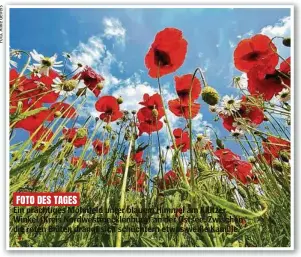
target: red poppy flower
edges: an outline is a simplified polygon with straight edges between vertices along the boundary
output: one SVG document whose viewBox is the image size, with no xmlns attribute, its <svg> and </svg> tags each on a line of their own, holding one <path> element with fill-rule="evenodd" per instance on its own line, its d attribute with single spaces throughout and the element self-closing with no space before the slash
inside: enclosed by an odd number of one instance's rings
<svg viewBox="0 0 301 257">
<path fill-rule="evenodd" d="M 19 76 L 19 74 L 15 69 L 11 69 L 10 72 L 9 78 L 9 82 L 10 88 L 15 84 Z M 23 75 L 20 79 L 19 77 L 18 86 L 16 89 L 20 91 L 23 91 L 23 85 L 26 84 L 27 80 L 28 79 L 24 76 Z"/>
<path fill-rule="evenodd" d="M 59 102 L 51 105 L 50 109 L 52 110 L 52 113 L 59 112 L 61 113 L 61 116 L 59 117 L 66 118 L 75 118 L 76 114 L 76 109 L 67 103 Z"/>
<path fill-rule="evenodd" d="M 96 139 L 92 144 L 97 155 L 101 156 L 102 155 L 106 155 L 109 151 L 110 150 L 109 143 L 108 145 L 105 141 L 104 143 L 98 139 Z"/>
<path fill-rule="evenodd" d="M 118 164 L 116 171 L 117 174 L 123 174 L 124 171 L 123 170 L 124 162 L 123 161 L 119 161 Z"/>
<path fill-rule="evenodd" d="M 241 107 L 238 111 L 237 114 L 237 118 L 243 118 L 247 121 L 246 122 L 250 123 L 254 125 L 260 125 L 264 120 L 264 114 L 263 110 L 253 104 L 249 102 L 248 101 L 246 96 L 243 96 L 242 99 L 241 103 Z M 219 116 L 223 119 L 223 124 L 224 128 L 228 130 L 228 131 L 235 130 L 235 128 L 232 124 L 236 121 L 234 116 L 228 116 L 220 114 Z"/>
<path fill-rule="evenodd" d="M 133 156 L 132 158 L 136 163 L 137 164 L 142 164 L 144 162 L 143 157 L 143 151 L 138 151 L 140 152 L 136 152 Z"/>
<path fill-rule="evenodd" d="M 176 147 L 182 151 L 180 152 L 186 152 L 190 147 L 190 142 L 189 133 L 179 128 L 178 128 L 173 131 L 174 138 L 175 136 Z M 175 148 L 173 145 L 172 148 Z"/>
<path fill-rule="evenodd" d="M 179 99 L 176 99 L 168 101 L 169 110 L 178 117 L 183 117 L 187 119 L 189 118 L 189 105 L 188 103 L 184 103 Z M 196 117 L 200 109 L 200 104 L 196 103 L 192 103 L 191 106 L 191 118 L 192 118 Z"/>
<path fill-rule="evenodd" d="M 57 77 L 59 77 L 58 73 L 52 70 L 49 71 L 49 76 L 43 75 L 41 77 L 35 76 L 33 75 L 31 79 L 27 81 L 24 85 L 23 93 L 25 97 L 31 98 L 33 102 L 37 101 L 41 103 L 54 103 L 57 99 L 59 97 L 59 93 L 55 93 L 52 88 L 53 80 Z"/>
<path fill-rule="evenodd" d="M 270 165 L 272 165 L 273 160 L 274 158 L 272 154 L 268 153 L 264 153 L 262 154 L 258 154 L 257 157 L 261 162 L 265 162 Z"/>
<path fill-rule="evenodd" d="M 37 131 L 36 132 L 31 131 L 30 133 L 30 137 L 31 136 L 35 133 L 35 134 L 31 139 L 34 148 L 37 144 L 38 145 L 36 149 L 37 150 L 43 150 L 45 146 L 45 144 L 49 142 L 52 138 L 54 134 L 51 130 L 43 126 Z"/>
<path fill-rule="evenodd" d="M 251 70 L 251 71 L 247 73 L 248 81 L 248 89 L 251 95 L 258 96 L 262 96 L 264 100 L 268 101 L 272 99 L 273 96 L 278 94 L 285 87 L 282 83 L 282 80 L 285 84 L 290 85 L 290 80 L 285 77 L 280 73 L 276 71 L 275 70 L 273 74 L 268 74 L 263 78 L 261 79 L 258 75 L 257 71 L 255 70 Z"/>
<path fill-rule="evenodd" d="M 80 158 L 78 157 L 73 156 L 71 159 L 71 165 L 74 166 L 78 166 L 80 163 Z M 86 161 L 84 160 L 82 160 L 81 164 L 81 168 L 83 169 L 87 167 Z"/>
<path fill-rule="evenodd" d="M 244 39 L 239 42 L 234 52 L 234 64 L 237 69 L 244 72 L 249 72 L 253 68 L 257 66 L 259 68 L 260 66 L 261 72 L 266 74 L 273 73 L 277 64 L 279 58 L 277 54 L 277 49 L 275 45 L 271 42 L 270 38 L 264 35 L 259 34 L 248 39 Z"/>
<path fill-rule="evenodd" d="M 99 98 L 95 104 L 95 107 L 97 111 L 101 112 L 100 116 L 100 119 L 106 122 L 112 122 L 123 117 L 123 113 L 119 110 L 119 105 L 116 98 L 112 96 L 104 96 L 100 98 Z"/>
<path fill-rule="evenodd" d="M 21 77 L 20 80 L 19 78 L 18 87 L 11 92 L 10 95 L 10 105 L 9 103 L 10 109 L 10 113 L 15 113 L 16 109 L 17 111 L 18 102 L 22 102 L 22 107 L 21 112 L 23 112 L 29 107 L 28 103 L 29 99 L 23 94 L 24 86 L 25 85 L 29 82 L 28 81 L 26 77 Z M 11 69 L 13 70 L 10 70 L 10 74 L 9 79 L 10 79 L 9 83 L 11 89 L 17 80 L 19 76 L 18 72 L 15 69 Z"/>
<path fill-rule="evenodd" d="M 150 77 L 155 78 L 160 77 L 164 75 L 169 74 L 177 70 L 183 63 L 186 55 L 187 49 L 187 41 L 182 37 L 182 33 L 180 30 L 173 28 L 166 28 L 155 35 L 155 39 L 146 55 L 145 60 L 145 64 L 149 71 Z"/>
<path fill-rule="evenodd" d="M 138 192 L 142 192 L 144 190 L 145 184 L 145 183 L 147 176 L 145 172 L 141 171 L 138 170 L 135 175 L 136 175 L 136 179 L 133 184 L 132 189 Z"/>
<path fill-rule="evenodd" d="M 176 173 L 172 170 L 168 171 L 168 172 L 164 174 L 163 179 L 163 180 L 161 178 L 158 182 L 158 186 L 162 191 L 164 188 L 164 184 L 165 182 L 165 187 L 168 188 L 172 187 L 178 180 L 178 177 Z M 164 180 L 164 183 L 163 181 Z"/>
<path fill-rule="evenodd" d="M 258 183 L 258 181 L 256 177 L 252 172 L 252 165 L 249 163 L 240 159 L 240 156 L 232 152 L 231 150 L 227 149 L 221 149 L 214 152 L 214 154 L 219 158 L 220 162 L 221 165 L 224 170 L 226 170 L 230 178 L 235 178 L 237 179 L 244 184 L 248 184 L 251 180 L 254 183 Z"/>
<path fill-rule="evenodd" d="M 164 116 L 163 103 L 161 97 L 157 92 L 156 94 L 155 94 L 151 96 L 148 94 L 144 94 L 143 99 L 143 101 L 138 103 L 150 109 L 151 110 L 156 109 L 158 112 L 158 119 L 159 119 Z"/>
<path fill-rule="evenodd" d="M 230 166 L 234 161 L 237 161 L 241 159 L 240 156 L 234 153 L 229 149 L 219 149 L 214 152 L 214 154 L 218 157 L 223 168 Z"/>
<path fill-rule="evenodd" d="M 28 131 L 35 131 L 43 122 L 48 121 L 53 121 L 54 118 L 52 112 L 49 110 L 42 110 L 36 114 L 29 116 L 17 122 L 14 127 L 17 128 L 21 128 Z M 39 105 L 35 105 L 37 109 L 38 108 L 42 106 Z"/>
<path fill-rule="evenodd" d="M 182 103 L 187 103 L 189 102 L 189 98 L 190 88 L 191 86 L 191 100 L 192 102 L 196 100 L 199 96 L 201 92 L 201 84 L 199 80 L 195 77 L 192 82 L 193 75 L 191 74 L 187 74 L 180 77 L 179 76 L 175 76 L 175 83 L 176 91 Z"/>
<path fill-rule="evenodd" d="M 62 132 L 63 132 L 65 138 L 68 142 L 72 142 L 73 146 L 77 148 L 81 147 L 86 144 L 87 140 L 87 130 L 84 128 L 73 128 L 69 129 L 63 128 Z"/>
<path fill-rule="evenodd" d="M 265 153 L 267 154 L 271 154 L 274 158 L 278 158 L 281 151 L 290 151 L 290 142 L 286 140 L 279 138 L 271 136 L 268 136 L 266 142 L 262 142 L 263 148 Z"/>
<path fill-rule="evenodd" d="M 91 67 L 86 66 L 84 70 L 78 74 L 77 74 L 73 77 L 76 79 L 83 80 L 85 85 L 93 92 L 96 97 L 98 97 L 101 91 L 102 87 L 102 83 L 104 80 L 104 78 L 100 75 L 95 72 Z"/>
<path fill-rule="evenodd" d="M 161 116 L 158 116 L 154 115 L 153 111 L 147 107 L 144 107 L 140 109 L 137 114 L 137 118 L 139 122 L 138 127 L 139 132 L 139 136 L 141 136 L 144 132 L 148 134 L 150 134 L 153 132 L 161 130 L 163 126 L 163 123 L 157 119 Z"/>
</svg>

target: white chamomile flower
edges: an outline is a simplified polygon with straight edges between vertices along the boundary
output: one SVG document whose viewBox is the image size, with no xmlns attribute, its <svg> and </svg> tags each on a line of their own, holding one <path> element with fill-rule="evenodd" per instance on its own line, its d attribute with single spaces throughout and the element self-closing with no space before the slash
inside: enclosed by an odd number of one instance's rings
<svg viewBox="0 0 301 257">
<path fill-rule="evenodd" d="M 236 126 L 235 130 L 231 130 L 231 135 L 236 138 L 239 138 L 243 136 L 245 132 L 241 129 L 237 127 Z"/>
<path fill-rule="evenodd" d="M 66 58 L 71 62 L 73 62 L 73 59 L 70 53 L 65 52 L 64 51 L 62 55 Z"/>
<path fill-rule="evenodd" d="M 282 102 L 286 102 L 290 100 L 290 90 L 287 88 L 283 88 L 281 92 L 278 92 L 280 93 L 276 96 L 279 101 Z"/>
<path fill-rule="evenodd" d="M 221 105 L 222 111 L 221 109 L 222 114 L 226 115 L 227 116 L 231 116 L 231 115 L 239 110 L 241 106 L 241 100 L 238 100 L 238 97 L 233 97 L 232 95 L 230 96 L 227 95 L 223 97 Z"/>
<path fill-rule="evenodd" d="M 32 73 L 30 74 L 33 74 L 35 76 L 41 77 L 40 71 L 39 67 L 38 67 L 34 65 L 28 65 L 27 69 Z"/>
<path fill-rule="evenodd" d="M 56 68 L 64 66 L 60 63 L 62 63 L 62 61 L 57 62 L 56 59 L 57 59 L 57 55 L 56 54 L 51 57 L 46 57 L 41 54 L 37 53 L 36 50 L 34 50 L 31 52 L 30 53 L 32 57 L 37 63 L 33 64 L 38 67 L 39 67 L 40 71 L 40 74 L 44 74 L 47 76 L 49 76 L 49 70 L 51 69 L 55 71 L 60 73 L 61 72 L 57 69 Z"/>
<path fill-rule="evenodd" d="M 15 49 L 11 49 L 10 55 L 11 57 L 15 57 L 19 59 L 21 59 L 21 52 L 20 51 Z"/>
<path fill-rule="evenodd" d="M 76 90 L 78 86 L 78 80 L 70 79 L 72 80 L 61 81 L 60 78 L 56 77 L 58 78 L 53 79 L 53 83 L 52 86 L 54 92 L 67 97 L 68 96 L 70 96 L 76 93 Z"/>
</svg>

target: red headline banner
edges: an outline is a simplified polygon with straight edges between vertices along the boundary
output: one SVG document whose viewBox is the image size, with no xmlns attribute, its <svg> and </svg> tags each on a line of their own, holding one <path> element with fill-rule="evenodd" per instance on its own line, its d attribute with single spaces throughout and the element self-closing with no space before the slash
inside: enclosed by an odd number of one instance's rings
<svg viewBox="0 0 301 257">
<path fill-rule="evenodd" d="M 79 206 L 80 204 L 80 193 L 78 192 L 53 193 L 40 192 L 14 192 L 13 195 L 13 206 Z"/>
</svg>

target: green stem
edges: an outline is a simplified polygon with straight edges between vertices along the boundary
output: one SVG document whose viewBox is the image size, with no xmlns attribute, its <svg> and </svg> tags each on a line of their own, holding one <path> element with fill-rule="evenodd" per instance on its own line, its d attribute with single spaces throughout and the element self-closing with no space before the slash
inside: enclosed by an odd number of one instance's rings
<svg viewBox="0 0 301 257">
<path fill-rule="evenodd" d="M 130 161 L 131 152 L 133 141 L 133 136 L 131 136 L 129 144 L 128 152 L 127 156 L 125 169 L 124 173 L 122 186 L 121 189 L 121 194 L 119 208 L 120 208 L 119 217 L 119 221 L 123 216 L 123 211 L 125 204 L 126 183 L 127 181 L 129 167 Z M 122 237 L 122 232 L 118 230 L 116 237 L 116 247 L 121 247 Z M 120 223 L 118 223 L 118 226 L 120 226 Z"/>
</svg>

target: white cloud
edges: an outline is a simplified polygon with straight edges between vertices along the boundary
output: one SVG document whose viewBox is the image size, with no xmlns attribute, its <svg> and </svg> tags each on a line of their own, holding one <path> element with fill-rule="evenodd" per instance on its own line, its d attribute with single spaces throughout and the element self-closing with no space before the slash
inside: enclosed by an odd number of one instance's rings
<svg viewBox="0 0 301 257">
<path fill-rule="evenodd" d="M 105 17 L 103 20 L 104 29 L 104 33 L 103 36 L 108 39 L 114 38 L 116 41 L 122 45 L 126 44 L 125 43 L 126 34 L 126 30 L 123 26 L 119 19 L 111 17 L 109 18 Z"/>
<path fill-rule="evenodd" d="M 284 17 L 278 23 L 274 25 L 270 25 L 265 27 L 261 30 L 261 34 L 264 34 L 270 37 L 271 38 L 277 36 L 285 37 L 289 37 L 291 33 L 291 17 Z"/>
</svg>

